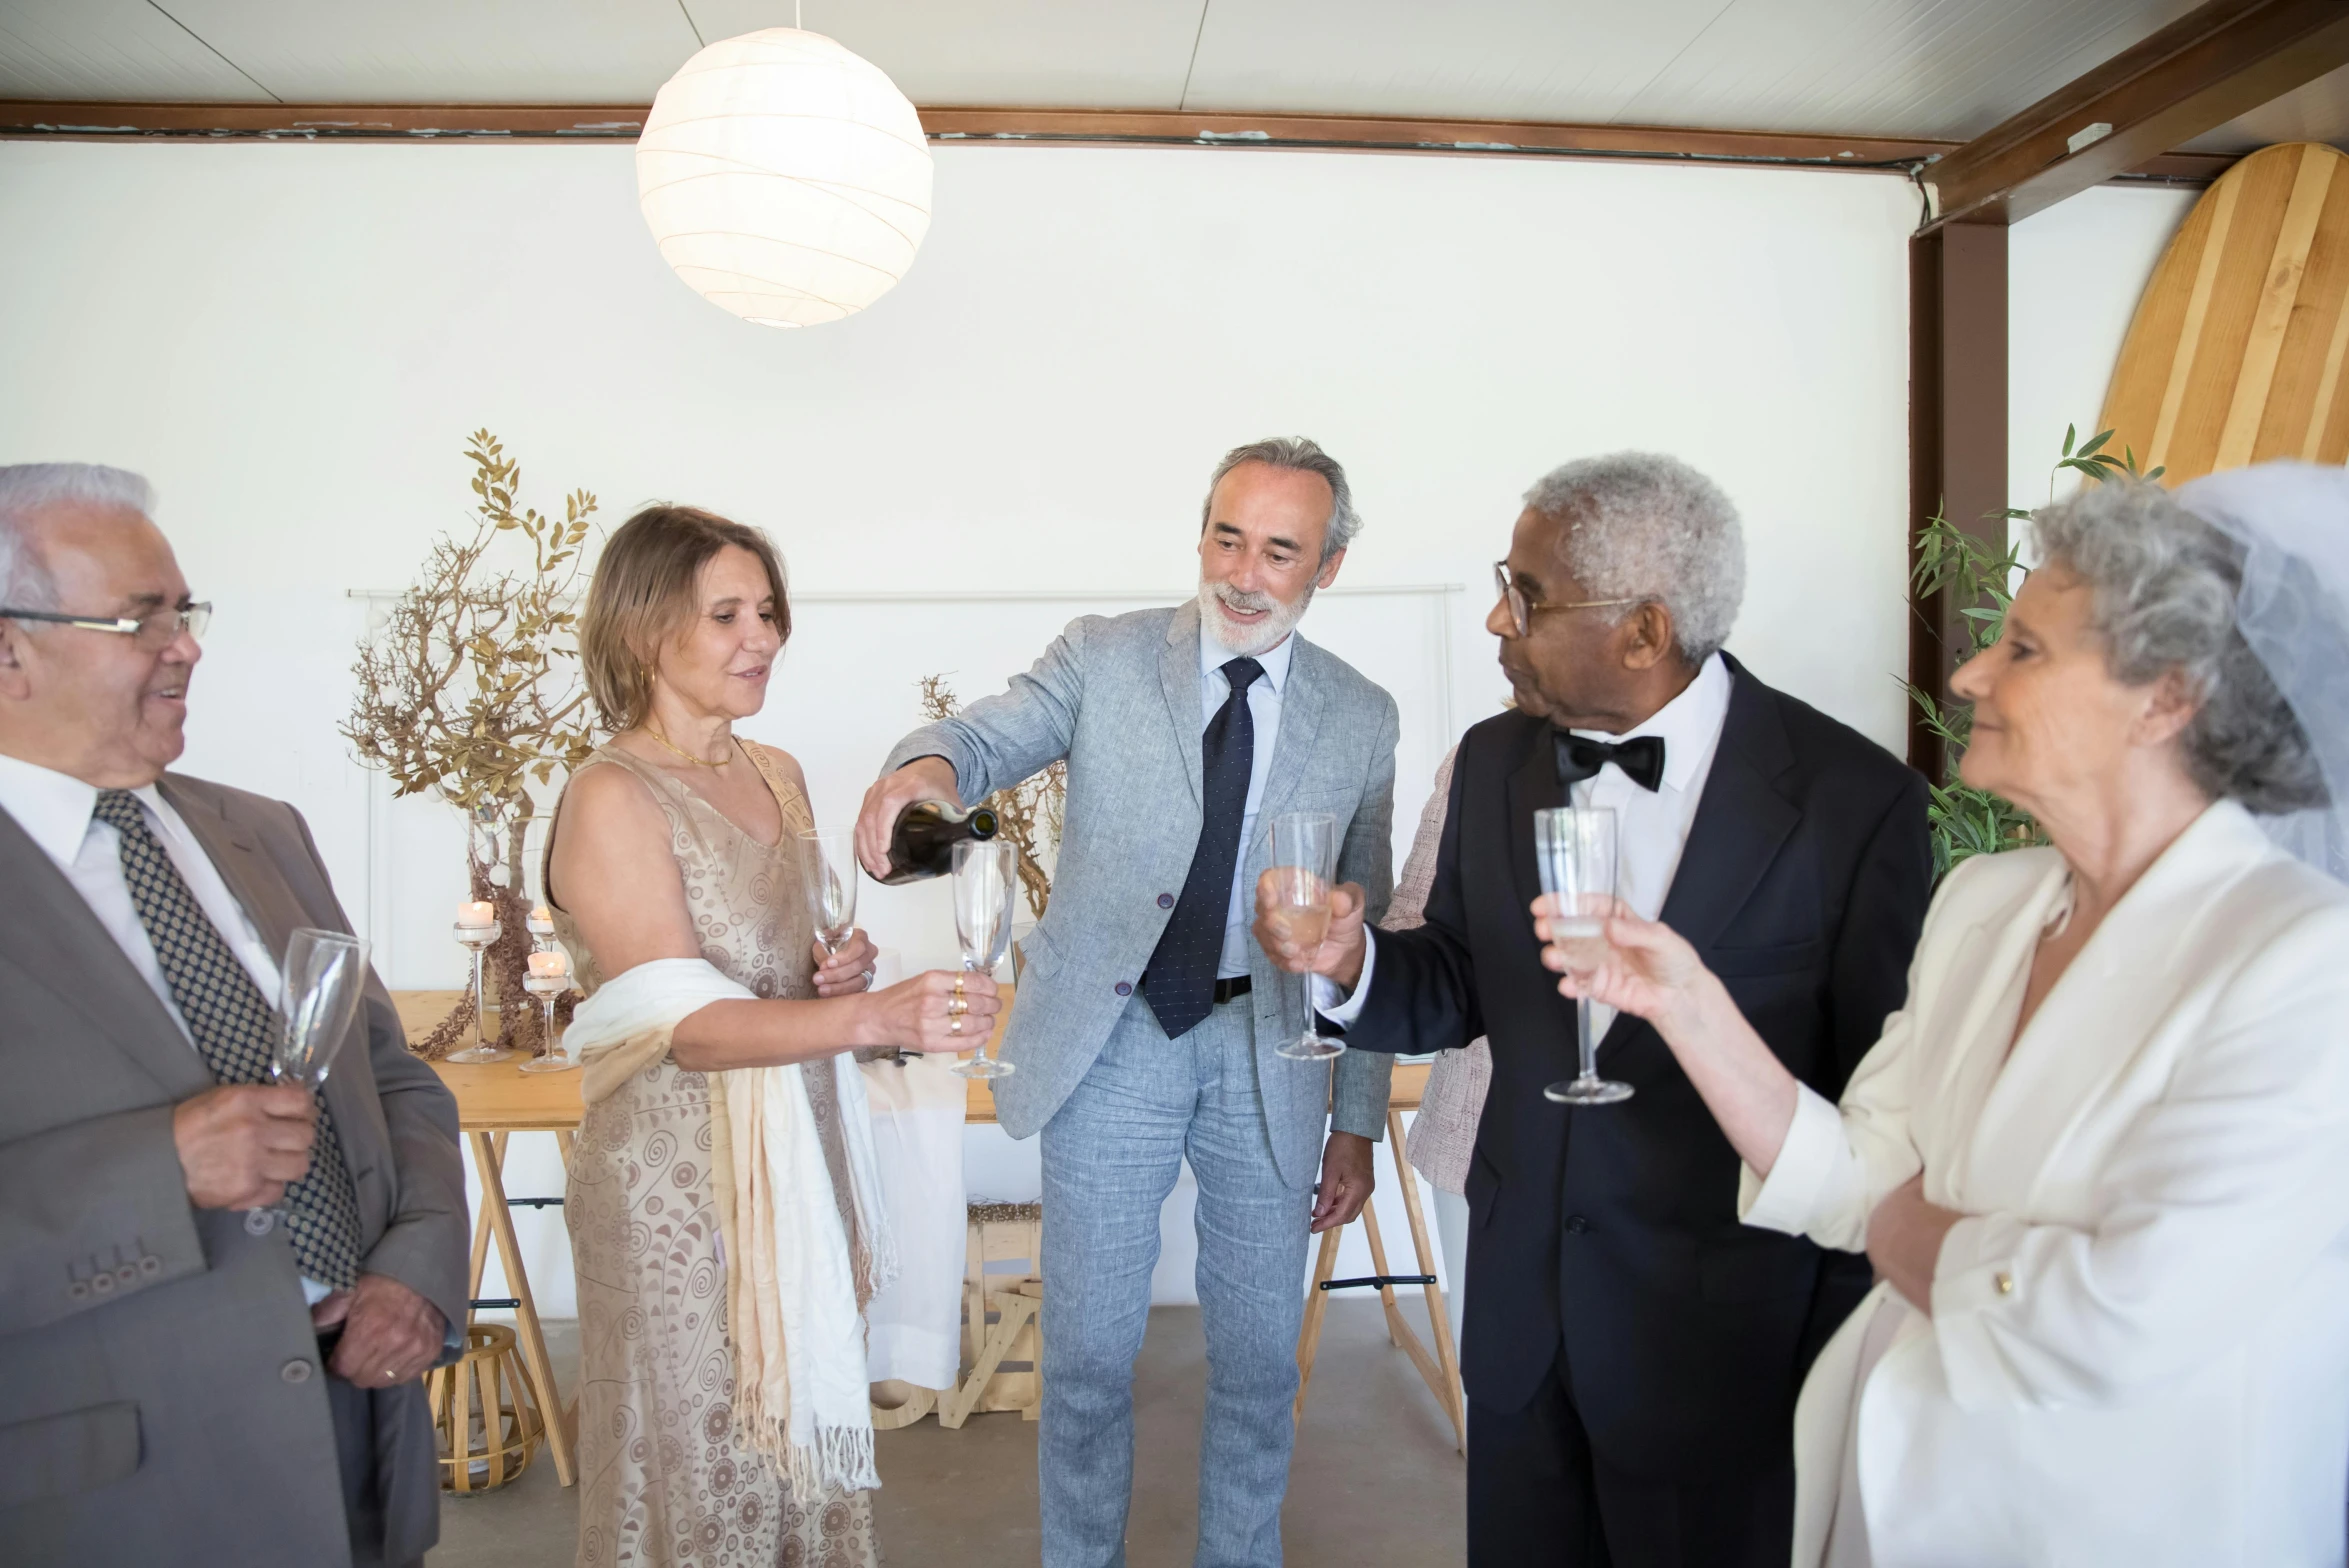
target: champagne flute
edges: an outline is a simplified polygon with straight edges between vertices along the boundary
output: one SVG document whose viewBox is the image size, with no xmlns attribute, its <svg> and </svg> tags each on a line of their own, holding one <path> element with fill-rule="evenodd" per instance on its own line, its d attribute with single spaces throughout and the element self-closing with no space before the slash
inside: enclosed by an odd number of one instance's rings
<svg viewBox="0 0 2349 1568">
<path fill-rule="evenodd" d="M 369 942 L 353 935 L 314 928 L 298 928 L 292 933 L 281 969 L 279 1030 L 269 1069 L 272 1083 L 299 1083 L 315 1094 L 327 1078 L 334 1056 L 350 1033 L 368 974 Z M 246 1211 L 245 1227 L 250 1234 L 266 1235 L 286 1214 L 282 1207 Z"/>
<path fill-rule="evenodd" d="M 835 957 L 847 944 L 854 930 L 859 885 L 853 826 L 806 830 L 798 833 L 798 847 L 805 891 L 816 933 L 827 954 Z"/>
<path fill-rule="evenodd" d="M 1004 958 L 1009 943 L 1018 878 L 1017 848 L 1006 839 L 962 840 L 952 846 L 952 881 L 956 922 L 965 972 L 992 974 Z M 950 1070 L 965 1078 L 990 1079 L 1008 1076 L 1015 1071 L 1014 1065 L 986 1056 L 984 1034 L 976 1039 L 977 1053 L 972 1059 L 956 1062 Z"/>
<path fill-rule="evenodd" d="M 1561 913 L 1553 919 L 1553 935 L 1565 953 L 1569 973 L 1581 978 L 1604 964 L 1609 951 L 1604 922 L 1613 905 L 1617 868 L 1617 817 L 1613 809 L 1564 807 L 1536 812 L 1534 821 L 1538 867 L 1543 891 L 1556 897 Z M 1554 1102 L 1580 1106 L 1603 1106 L 1629 1099 L 1635 1090 L 1629 1085 L 1600 1078 L 1595 1067 L 1596 1042 L 1592 1033 L 1588 998 L 1576 999 L 1579 1072 L 1573 1080 L 1548 1085 L 1543 1095 Z"/>
<path fill-rule="evenodd" d="M 1326 935 L 1331 917 L 1331 900 L 1339 835 L 1335 816 L 1321 813 L 1284 813 L 1271 821 L 1271 868 L 1278 897 L 1265 918 L 1284 941 L 1310 949 L 1317 948 Z M 1276 1054 L 1286 1059 L 1311 1061 L 1331 1059 L 1348 1049 L 1342 1041 L 1322 1037 L 1317 1030 L 1312 973 L 1298 975 L 1304 1003 L 1302 1035 L 1277 1045 Z"/>
</svg>

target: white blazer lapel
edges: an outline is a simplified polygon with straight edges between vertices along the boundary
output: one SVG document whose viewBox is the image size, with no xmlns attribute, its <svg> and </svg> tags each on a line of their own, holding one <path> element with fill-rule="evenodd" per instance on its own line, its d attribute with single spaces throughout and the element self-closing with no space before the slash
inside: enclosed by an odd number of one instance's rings
<svg viewBox="0 0 2349 1568">
<path fill-rule="evenodd" d="M 2218 888 L 2258 862 L 2268 840 L 2240 809 L 2223 802 L 2210 808 L 2178 837 L 2108 914 L 2013 1043 L 1985 1101 L 1966 1155 L 1967 1207 L 2031 1211 L 2054 1154 L 2080 1120 L 2104 1104 L 2108 1086 L 2126 1070 L 2172 1010 L 2205 979 L 2190 955 L 2201 946 L 2198 911 L 2211 903 Z"/>
<path fill-rule="evenodd" d="M 1981 1107 L 2003 1070 L 2029 969 L 2047 914 L 2064 892 L 2069 871 L 2059 855 L 2048 854 L 2045 872 L 1995 909 L 1986 910 L 1953 947 L 1936 984 L 1952 1022 L 1920 1023 L 1923 1034 L 1947 1043 L 1920 1067 L 1912 1101 L 1912 1135 L 1925 1162 L 1929 1200 L 1951 1207 L 1967 1208 L 1965 1141 L 1977 1124 Z"/>
</svg>

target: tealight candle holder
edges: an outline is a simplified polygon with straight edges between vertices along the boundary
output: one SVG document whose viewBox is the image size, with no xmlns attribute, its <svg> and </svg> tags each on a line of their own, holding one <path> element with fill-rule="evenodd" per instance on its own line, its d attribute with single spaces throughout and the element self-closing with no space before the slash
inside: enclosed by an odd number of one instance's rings
<svg viewBox="0 0 2349 1568">
<path fill-rule="evenodd" d="M 461 905 L 454 931 L 455 939 L 472 953 L 473 965 L 472 991 L 475 1005 L 475 1042 L 473 1046 L 449 1054 L 446 1060 L 459 1063 L 483 1063 L 503 1060 L 508 1053 L 490 1044 L 485 1037 L 486 994 L 484 980 L 484 959 L 486 950 L 497 942 L 502 933 L 502 926 L 495 918 L 493 905 L 485 901 L 474 901 Z"/>
<path fill-rule="evenodd" d="M 543 1009 L 545 1053 L 522 1063 L 519 1070 L 526 1073 L 568 1071 L 580 1065 L 568 1057 L 555 1032 L 554 1013 L 558 1000 L 573 989 L 566 952 L 558 949 L 529 954 L 529 972 L 523 982 L 525 990 L 537 997 Z"/>
</svg>

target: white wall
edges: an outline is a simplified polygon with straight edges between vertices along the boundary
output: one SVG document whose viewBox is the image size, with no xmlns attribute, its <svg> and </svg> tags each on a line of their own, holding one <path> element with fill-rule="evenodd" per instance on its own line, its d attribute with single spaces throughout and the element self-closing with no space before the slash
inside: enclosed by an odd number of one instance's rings
<svg viewBox="0 0 2349 1568">
<path fill-rule="evenodd" d="M 2155 266 L 2201 191 L 2107 186 L 2092 189 L 2015 225 L 2009 231 L 2009 503 L 2020 508 L 2045 504 L 2067 424 L 2085 441 L 2098 431 L 2098 416 L 2130 322 Z M 2068 494 L 2080 477 L 2067 472 L 2053 494 Z"/>
<path fill-rule="evenodd" d="M 1463 593 L 1331 599 L 1305 629 L 1396 684 L 1407 711 L 1396 829 L 1406 839 L 1449 731 L 1490 713 L 1502 692 L 1480 618 L 1520 491 L 1555 462 L 1630 445 L 1678 451 L 1717 477 L 1745 510 L 1752 573 L 1733 648 L 1763 676 L 1898 748 L 1903 722 L 1907 185 L 1890 177 L 1588 163 L 1160 149 L 940 148 L 936 224 L 909 279 L 862 317 L 794 335 L 748 327 L 696 298 L 664 267 L 637 218 L 626 148 L 3 145 L 0 160 L 0 462 L 78 457 L 148 472 L 192 583 L 220 607 L 196 693 L 186 769 L 291 798 L 309 817 L 353 915 L 379 938 L 394 986 L 456 985 L 460 954 L 437 933 L 461 886 L 454 821 L 432 803 L 389 804 L 334 734 L 368 607 L 348 592 L 404 584 L 435 533 L 465 518 L 463 435 L 487 424 L 523 462 L 527 496 L 544 507 L 573 485 L 596 490 L 612 523 L 645 498 L 685 499 L 768 527 L 809 599 L 771 710 L 752 729 L 803 756 L 825 816 L 845 816 L 888 740 L 914 721 L 911 673 L 949 667 L 967 696 L 991 689 L 1076 608 L 1185 587 L 1203 475 L 1225 447 L 1271 431 L 1312 433 L 1349 465 L 1368 526 L 1340 586 L 1463 586 Z M 935 889 L 869 897 L 868 925 L 924 962 L 945 956 Z M 558 1218 L 522 1217 L 548 1309 L 569 1308 Z M 1033 1148 L 974 1148 L 973 1184 L 1005 1196 Z M 513 1190 L 555 1191 L 551 1154 L 521 1139 Z M 1166 1292 L 1187 1281 L 1187 1230 L 1170 1226 Z"/>
</svg>

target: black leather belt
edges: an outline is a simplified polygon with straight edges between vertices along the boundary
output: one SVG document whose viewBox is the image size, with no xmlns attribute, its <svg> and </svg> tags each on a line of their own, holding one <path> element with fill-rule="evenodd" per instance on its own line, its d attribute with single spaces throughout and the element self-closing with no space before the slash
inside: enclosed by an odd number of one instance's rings
<svg viewBox="0 0 2349 1568">
<path fill-rule="evenodd" d="M 1214 1003 L 1219 1006 L 1252 992 L 1252 976 L 1242 976 L 1218 979 L 1212 993 Z M 1146 989 L 1148 981 L 1146 971 L 1136 989 Z"/>
</svg>

